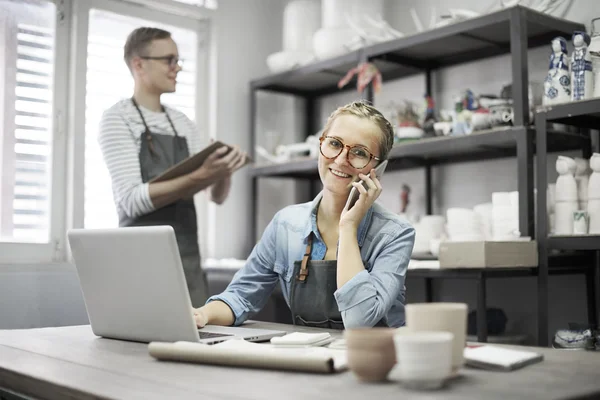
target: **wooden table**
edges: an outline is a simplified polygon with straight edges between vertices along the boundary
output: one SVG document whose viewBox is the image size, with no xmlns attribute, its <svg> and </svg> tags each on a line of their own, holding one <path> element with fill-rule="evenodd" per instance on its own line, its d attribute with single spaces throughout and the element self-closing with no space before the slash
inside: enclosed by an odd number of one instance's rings
<svg viewBox="0 0 600 400">
<path fill-rule="evenodd" d="M 536 348 L 532 349 L 544 353 L 545 361 L 514 372 L 493 372 L 464 368 L 460 377 L 452 381 L 445 389 L 429 392 L 410 391 L 401 387 L 391 372 L 389 382 L 377 384 L 360 383 L 351 372 L 326 375 L 166 362 L 158 361 L 149 356 L 146 344 L 99 338 L 93 335 L 89 326 L 0 331 L 0 387 L 21 395 L 47 399 L 217 399 L 258 399 L 378 399 L 433 398 L 456 399 L 497 399 L 528 398 L 550 399 L 600 396 L 600 352 L 571 351 Z M 293 331 L 310 331 L 287 325 L 257 322 L 249 326 Z"/>
</svg>

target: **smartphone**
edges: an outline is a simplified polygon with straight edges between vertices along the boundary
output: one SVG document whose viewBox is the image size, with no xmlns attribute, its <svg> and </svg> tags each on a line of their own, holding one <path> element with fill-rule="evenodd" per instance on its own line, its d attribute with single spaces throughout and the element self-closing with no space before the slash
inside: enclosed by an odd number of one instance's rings
<svg viewBox="0 0 600 400">
<path fill-rule="evenodd" d="M 360 193 L 356 187 L 352 187 L 348 199 L 347 203 L 345 207 L 348 209 L 352 208 L 358 199 L 359 199 Z M 375 169 L 375 173 L 378 180 L 382 176 L 387 166 L 388 162 L 387 160 L 383 160 Z M 368 190 L 367 184 L 360 179 L 356 182 L 361 181 L 364 188 Z"/>
</svg>

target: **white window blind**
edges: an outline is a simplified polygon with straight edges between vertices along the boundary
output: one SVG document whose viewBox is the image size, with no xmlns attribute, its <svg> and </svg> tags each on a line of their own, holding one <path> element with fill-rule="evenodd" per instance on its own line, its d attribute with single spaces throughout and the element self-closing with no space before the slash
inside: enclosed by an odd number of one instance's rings
<svg viewBox="0 0 600 400">
<path fill-rule="evenodd" d="M 55 7 L 53 3 L 0 0 L 0 118 L 0 181 L 0 236 L 2 241 L 47 243 L 49 239 L 52 141 L 52 109 L 54 66 L 54 23 Z"/>
<path fill-rule="evenodd" d="M 196 69 L 197 33 L 172 26 L 130 17 L 92 8 L 89 17 L 89 23 L 86 95 L 86 111 L 84 220 L 84 228 L 108 228 L 118 226 L 118 219 L 113 197 L 110 178 L 100 151 L 97 139 L 99 122 L 103 112 L 121 99 L 132 97 L 133 91 L 133 79 L 123 59 L 123 47 L 129 33 L 140 26 L 151 26 L 168 30 L 177 44 L 180 56 L 184 60 L 183 69 L 178 75 L 177 92 L 163 95 L 161 99 L 163 103 L 176 108 L 187 115 L 190 119 L 195 120 L 196 93 Z"/>
</svg>

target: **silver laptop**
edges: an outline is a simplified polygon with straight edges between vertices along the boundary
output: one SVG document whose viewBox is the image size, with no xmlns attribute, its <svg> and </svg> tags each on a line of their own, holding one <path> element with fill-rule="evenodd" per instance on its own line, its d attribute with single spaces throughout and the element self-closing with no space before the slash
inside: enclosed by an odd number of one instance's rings
<svg viewBox="0 0 600 400">
<path fill-rule="evenodd" d="M 207 326 L 198 330 L 192 315 L 192 308 L 173 228 L 169 226 L 153 226 L 106 229 L 73 229 L 68 232 L 68 238 L 81 286 L 92 330 L 97 336 L 118 339 L 144 342 L 159 341 L 190 341 L 212 344 L 235 338 L 241 338 L 251 341 L 266 341 L 273 337 L 285 335 L 284 331 L 268 330 L 238 327 Z"/>
</svg>

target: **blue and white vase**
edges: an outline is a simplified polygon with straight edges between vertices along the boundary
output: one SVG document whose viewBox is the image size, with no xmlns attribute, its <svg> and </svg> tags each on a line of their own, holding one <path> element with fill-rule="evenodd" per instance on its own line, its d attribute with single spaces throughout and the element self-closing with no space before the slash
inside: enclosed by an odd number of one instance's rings
<svg viewBox="0 0 600 400">
<path fill-rule="evenodd" d="M 570 60 L 567 51 L 567 41 L 562 37 L 557 37 L 552 40 L 552 52 L 550 56 L 549 67 L 548 73 L 544 82 L 544 95 L 542 101 L 545 105 L 569 102 L 571 99 L 571 81 L 569 71 Z"/>
</svg>

